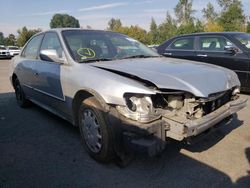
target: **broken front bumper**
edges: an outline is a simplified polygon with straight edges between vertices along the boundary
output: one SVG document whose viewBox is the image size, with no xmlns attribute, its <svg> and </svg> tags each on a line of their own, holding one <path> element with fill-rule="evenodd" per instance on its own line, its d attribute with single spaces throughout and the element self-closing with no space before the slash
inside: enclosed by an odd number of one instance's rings
<svg viewBox="0 0 250 188">
<path fill-rule="evenodd" d="M 176 140 L 181 141 L 187 138 L 190 138 L 200 134 L 222 122 L 224 120 L 226 120 L 233 114 L 245 107 L 247 100 L 239 98 L 237 100 L 229 102 L 219 108 L 211 113 L 199 119 L 193 120 L 189 120 L 183 123 L 176 122 L 167 118 L 168 117 L 163 117 L 150 123 L 141 123 L 134 121 L 128 119 L 124 117 L 121 117 L 117 111 L 112 112 L 112 117 L 116 117 L 112 124 L 115 125 L 121 124 L 120 134 L 116 140 L 120 140 L 122 134 L 124 144 L 137 151 L 139 150 L 150 155 L 154 155 L 160 152 L 164 149 L 166 141 L 170 138 Z"/>
<path fill-rule="evenodd" d="M 198 135 L 199 134 L 214 126 L 231 115 L 235 113 L 240 110 L 246 106 L 247 99 L 243 99 L 239 98 L 237 100 L 229 102 L 207 115 L 202 117 L 202 118 L 194 120 L 190 120 L 183 124 L 177 123 L 170 124 L 170 128 L 167 132 L 166 137 L 169 137 L 179 141 L 184 139 L 185 138 Z"/>
</svg>

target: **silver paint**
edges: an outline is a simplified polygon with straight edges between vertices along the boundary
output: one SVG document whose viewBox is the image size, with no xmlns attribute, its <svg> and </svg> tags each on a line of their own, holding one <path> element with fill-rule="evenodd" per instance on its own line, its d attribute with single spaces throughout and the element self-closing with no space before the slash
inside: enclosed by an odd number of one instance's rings
<svg viewBox="0 0 250 188">
<path fill-rule="evenodd" d="M 54 111 L 55 110 L 72 118 L 72 101 L 79 90 L 90 90 L 99 95 L 105 103 L 119 105 L 125 106 L 125 102 L 123 96 L 126 93 L 134 93 L 150 95 L 155 95 L 158 91 L 148 87 L 140 81 L 110 71 L 117 71 L 138 77 L 154 84 L 161 89 L 171 89 L 184 91 L 200 97 L 207 97 L 211 94 L 230 89 L 235 86 L 240 86 L 240 83 L 235 73 L 227 69 L 215 66 L 194 62 L 184 60 L 163 58 L 146 58 L 118 60 L 107 62 L 80 64 L 74 61 L 70 55 L 63 40 L 61 33 L 62 29 L 55 29 L 50 31 L 57 33 L 61 42 L 65 56 L 62 64 L 54 64 L 54 66 L 60 68 L 50 69 L 50 63 L 43 63 L 39 60 L 27 60 L 20 56 L 15 57 L 10 67 L 10 79 L 14 72 L 22 84 L 29 86 L 24 88 L 26 92 L 28 91 L 27 95 L 35 100 L 39 103 L 43 103 Z M 36 69 L 42 70 L 43 79 L 36 79 L 34 74 L 30 73 L 37 70 Z M 54 80 L 61 86 L 55 87 Z M 47 88 L 47 91 L 39 92 L 43 88 Z M 49 78 L 47 75 L 46 70 L 49 70 Z M 28 73 L 23 75 L 23 71 Z M 38 80 L 33 82 L 30 80 Z M 53 98 L 49 97 L 53 94 Z M 57 99 L 65 99 L 65 101 Z"/>
</svg>

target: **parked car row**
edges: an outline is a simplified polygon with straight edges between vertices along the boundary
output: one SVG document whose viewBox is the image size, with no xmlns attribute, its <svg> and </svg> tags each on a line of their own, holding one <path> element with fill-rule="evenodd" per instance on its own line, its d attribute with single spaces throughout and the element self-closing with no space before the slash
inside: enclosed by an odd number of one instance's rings
<svg viewBox="0 0 250 188">
<path fill-rule="evenodd" d="M 185 59 L 207 63 L 221 66 L 232 70 L 236 72 L 240 80 L 241 84 L 241 90 L 248 92 L 250 91 L 250 34 L 243 33 L 239 32 L 223 32 L 219 33 L 201 33 L 179 36 L 173 38 L 165 42 L 156 48 L 159 54 L 168 57 L 178 58 Z"/>
<path fill-rule="evenodd" d="M 86 149 L 91 156 L 98 161 L 105 162 L 115 158 L 126 160 L 126 154 L 133 150 L 140 150 L 148 155 L 154 155 L 163 151 L 167 140 L 172 139 L 179 141 L 190 140 L 201 134 L 205 135 L 210 129 L 223 122 L 229 122 L 231 115 L 245 107 L 247 102 L 239 96 L 240 84 L 238 77 L 233 71 L 218 66 L 172 58 L 165 58 L 134 39 L 119 33 L 104 31 L 73 29 L 53 29 L 33 36 L 24 47 L 20 55 L 11 64 L 10 80 L 15 90 L 17 102 L 22 107 L 27 107 L 31 101 L 72 123 L 74 126 L 78 126 Z M 182 39 L 175 38 L 166 45 L 163 53 L 173 53 L 182 54 L 189 51 L 194 53 L 192 47 L 196 47 L 199 43 L 193 35 L 190 39 L 186 37 Z M 202 55 L 208 55 L 206 50 L 215 39 L 202 39 Z M 235 52 L 228 52 L 228 57 L 242 54 L 232 48 Z M 215 48 L 222 48 L 217 41 Z M 227 46 L 231 43 L 225 39 Z M 169 45 L 171 50 L 167 51 Z M 185 45 L 185 50 L 181 49 Z"/>
<path fill-rule="evenodd" d="M 6 47 L 2 45 L 0 47 L 0 58 L 10 58 L 16 56 L 14 55 L 19 55 L 20 51 L 19 47 L 15 46 L 10 46 Z"/>
</svg>

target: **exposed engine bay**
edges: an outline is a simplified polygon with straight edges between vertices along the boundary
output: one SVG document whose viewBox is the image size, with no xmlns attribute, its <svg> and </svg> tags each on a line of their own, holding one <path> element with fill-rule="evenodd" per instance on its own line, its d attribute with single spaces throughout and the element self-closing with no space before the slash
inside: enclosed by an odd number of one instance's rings
<svg viewBox="0 0 250 188">
<path fill-rule="evenodd" d="M 158 113 L 167 118 L 180 123 L 185 123 L 187 119 L 188 120 L 193 120 L 201 118 L 206 115 L 214 111 L 223 105 L 230 101 L 235 99 L 236 97 L 232 95 L 232 90 L 227 91 L 214 94 L 209 96 L 209 98 L 198 98 L 193 96 L 193 95 L 186 93 L 172 95 L 166 94 L 158 94 L 154 96 L 152 96 L 152 100 L 154 105 L 154 107 Z"/>
</svg>

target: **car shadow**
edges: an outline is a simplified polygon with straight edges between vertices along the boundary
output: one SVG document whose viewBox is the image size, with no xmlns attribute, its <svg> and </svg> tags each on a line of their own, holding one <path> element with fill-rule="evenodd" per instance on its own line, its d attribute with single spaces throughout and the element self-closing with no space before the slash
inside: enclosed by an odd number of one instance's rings
<svg viewBox="0 0 250 188">
<path fill-rule="evenodd" d="M 157 157 L 148 157 L 138 156 L 125 168 L 120 168 L 113 163 L 105 164 L 100 164 L 90 158 L 86 151 L 82 147 L 78 130 L 69 123 L 35 105 L 27 109 L 23 109 L 19 108 L 15 100 L 13 93 L 5 93 L 0 95 L 0 187 L 122 187 L 126 188 L 131 187 L 197 187 L 249 187 L 249 175 L 241 178 L 234 184 L 228 175 L 221 171 L 181 153 L 180 150 L 184 146 L 180 143 L 174 142 L 168 145 L 163 154 Z M 242 122 L 235 120 L 236 124 L 231 127 L 222 127 L 218 137 L 224 136 L 240 126 Z M 250 148 L 245 151 L 248 161 L 250 157 Z M 213 137 L 209 137 L 207 142 L 213 142 Z M 203 146 L 191 146 L 199 148 Z M 208 143 L 206 147 L 211 146 Z"/>
<path fill-rule="evenodd" d="M 250 187 L 250 168 L 247 173 L 248 173 L 247 175 L 237 180 L 236 185 L 238 187 Z M 249 147 L 245 149 L 245 154 L 249 164 L 249 168 L 250 166 L 250 147 Z"/>
</svg>

